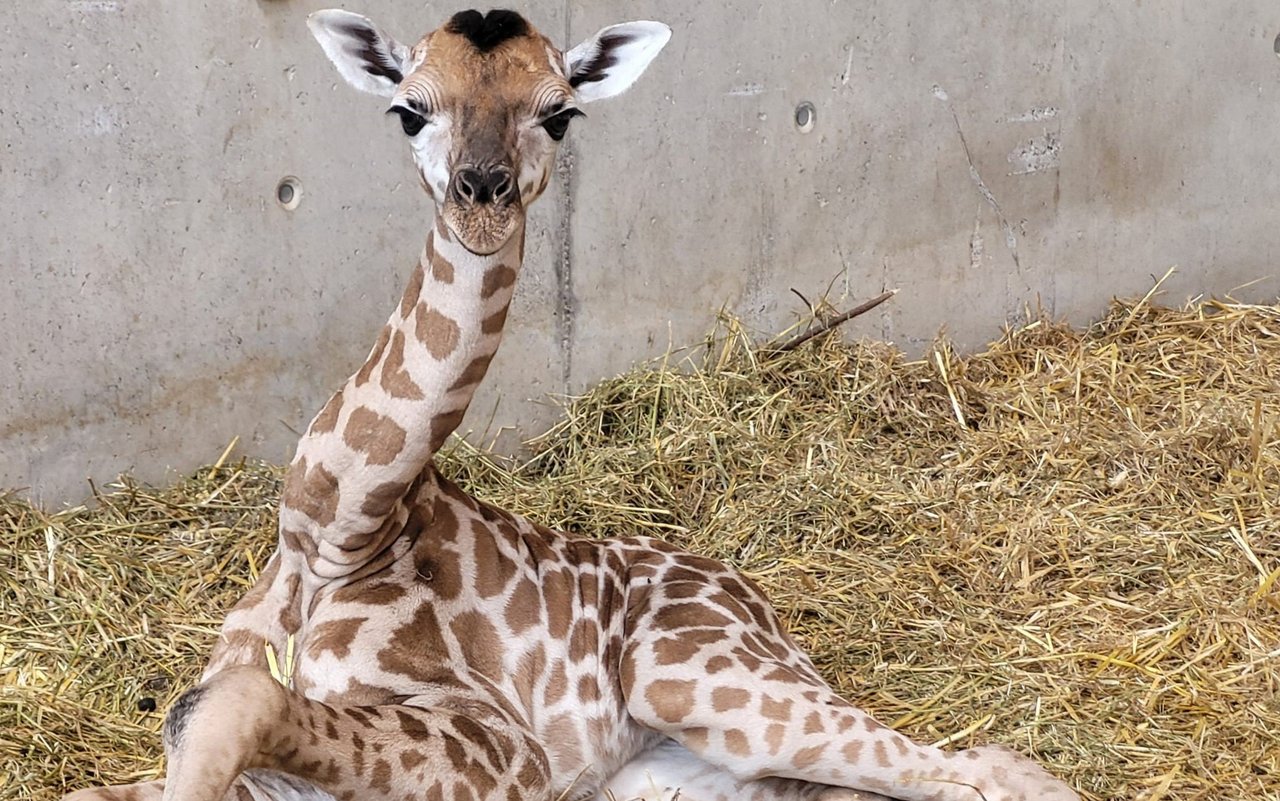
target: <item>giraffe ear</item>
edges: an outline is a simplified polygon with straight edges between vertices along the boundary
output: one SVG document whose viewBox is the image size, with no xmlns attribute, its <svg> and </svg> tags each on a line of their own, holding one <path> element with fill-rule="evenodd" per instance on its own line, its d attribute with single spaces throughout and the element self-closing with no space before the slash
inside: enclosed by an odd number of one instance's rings
<svg viewBox="0 0 1280 801">
<path fill-rule="evenodd" d="M 383 32 L 369 18 L 350 12 L 332 9 L 314 12 L 307 19 L 308 26 L 326 54 L 349 84 L 362 91 L 383 96 L 393 96 L 408 67 L 409 49 Z"/>
<path fill-rule="evenodd" d="M 671 29 L 663 23 L 648 21 L 636 21 L 606 27 L 594 36 L 570 50 L 565 57 L 569 82 L 574 89 L 578 102 L 583 103 L 612 97 L 623 92 L 635 82 L 671 38 Z"/>
</svg>

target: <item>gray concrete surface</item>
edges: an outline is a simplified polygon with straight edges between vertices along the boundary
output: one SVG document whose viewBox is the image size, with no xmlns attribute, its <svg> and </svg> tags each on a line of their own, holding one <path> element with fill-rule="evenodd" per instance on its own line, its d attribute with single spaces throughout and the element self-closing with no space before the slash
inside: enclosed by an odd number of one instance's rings
<svg viewBox="0 0 1280 801">
<path fill-rule="evenodd" d="M 943 325 L 965 347 L 979 346 L 1029 303 L 1080 322 L 1098 315 L 1111 296 L 1141 294 L 1172 265 L 1180 266 L 1162 297 L 1175 304 L 1199 293 L 1274 300 L 1280 115 L 1279 7 L 1255 0 L 1041 3 L 898 0 L 531 2 L 518 5 L 540 28 L 568 42 L 624 18 L 660 18 L 674 27 L 673 42 L 632 93 L 596 106 L 568 138 L 559 181 L 533 215 L 529 255 L 504 349 L 465 426 L 477 431 L 536 431 L 556 415 L 546 395 L 575 391 L 674 345 L 698 340 L 721 307 L 733 308 L 764 332 L 788 325 L 804 310 L 790 290 L 858 299 L 896 285 L 900 297 L 847 329 L 917 350 Z M 154 481 L 212 459 L 238 434 L 239 452 L 281 461 L 325 395 L 359 365 L 416 257 L 431 211 L 409 170 L 407 149 L 375 99 L 357 95 L 340 82 L 301 22 L 325 0 L 33 0 L 0 7 L 0 364 L 0 487 L 20 488 L 50 505 L 74 501 L 123 470 Z M 343 4 L 369 13 L 402 38 L 412 38 L 457 10 L 395 0 Z M 302 202 L 290 212 L 274 201 L 275 184 L 289 174 L 301 180 Z M 817 109 L 811 132 L 796 127 L 795 107 L 806 100 Z"/>
</svg>

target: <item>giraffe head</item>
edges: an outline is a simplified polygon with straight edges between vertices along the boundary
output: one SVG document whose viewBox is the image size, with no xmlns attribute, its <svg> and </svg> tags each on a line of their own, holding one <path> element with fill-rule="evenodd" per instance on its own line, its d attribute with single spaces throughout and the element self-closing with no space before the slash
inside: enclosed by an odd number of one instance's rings
<svg viewBox="0 0 1280 801">
<path fill-rule="evenodd" d="M 570 50 L 562 52 L 518 14 L 510 11 L 462 11 L 412 46 L 402 45 L 365 17 L 338 9 L 315 12 L 307 19 L 311 31 L 344 78 L 357 89 L 390 98 L 388 113 L 399 117 L 423 185 L 435 201 L 438 213 L 464 247 L 482 256 L 497 251 L 523 227 L 526 208 L 545 190 L 553 168 L 556 148 L 583 104 L 620 94 L 637 79 L 670 38 L 670 28 L 658 22 L 631 22 L 610 26 Z"/>
</svg>

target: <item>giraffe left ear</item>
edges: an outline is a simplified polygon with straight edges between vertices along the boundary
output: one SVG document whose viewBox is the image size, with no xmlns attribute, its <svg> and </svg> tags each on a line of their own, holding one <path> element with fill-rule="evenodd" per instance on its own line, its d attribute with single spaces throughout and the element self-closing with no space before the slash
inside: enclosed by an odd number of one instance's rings
<svg viewBox="0 0 1280 801">
<path fill-rule="evenodd" d="M 671 29 L 663 23 L 648 21 L 636 21 L 606 27 L 594 36 L 570 50 L 565 56 L 568 79 L 580 104 L 615 96 L 626 90 L 635 82 L 671 38 Z"/>
<path fill-rule="evenodd" d="M 349 84 L 362 91 L 383 96 L 393 96 L 408 67 L 409 49 L 385 33 L 366 17 L 342 10 L 331 9 L 314 12 L 307 19 L 308 26 L 326 54 Z"/>
</svg>

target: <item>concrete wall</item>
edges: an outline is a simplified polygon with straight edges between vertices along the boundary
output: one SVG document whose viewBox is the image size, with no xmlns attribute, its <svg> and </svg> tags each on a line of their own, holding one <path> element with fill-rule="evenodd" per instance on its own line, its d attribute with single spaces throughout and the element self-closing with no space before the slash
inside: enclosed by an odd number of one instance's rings
<svg viewBox="0 0 1280 801">
<path fill-rule="evenodd" d="M 568 43 L 624 18 L 658 18 L 675 28 L 673 41 L 632 93 L 594 107 L 568 138 L 558 182 L 532 214 L 529 255 L 505 346 L 465 427 L 537 429 L 555 415 L 544 396 L 573 391 L 702 334 L 724 305 L 767 332 L 791 323 L 803 309 L 789 289 L 861 299 L 896 285 L 903 294 L 848 330 L 918 348 L 943 324 L 963 345 L 979 345 L 1028 302 L 1081 322 L 1099 313 L 1110 296 L 1139 294 L 1175 263 L 1166 301 L 1204 293 L 1273 300 L 1280 211 L 1280 64 L 1275 53 L 1280 7 L 1257 0 L 1087 2 L 872 0 L 531 2 L 519 4 L 536 26 Z M 343 86 L 301 23 L 324 0 L 31 0 L 0 7 L 0 385 L 0 487 L 22 487 L 51 505 L 81 498 L 89 476 L 100 482 L 128 469 L 155 481 L 213 458 L 238 434 L 242 452 L 282 461 L 324 396 L 359 364 L 414 262 L 432 211 L 412 176 L 402 135 L 374 100 Z M 399 0 L 345 4 L 369 14 L 406 40 L 457 10 Z M 275 202 L 275 184 L 290 174 L 302 183 L 301 203 L 291 212 Z M 793 118 L 803 100 L 817 109 L 813 130 L 801 133 Z"/>
</svg>

